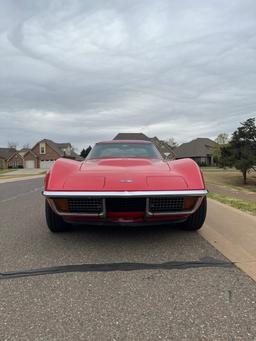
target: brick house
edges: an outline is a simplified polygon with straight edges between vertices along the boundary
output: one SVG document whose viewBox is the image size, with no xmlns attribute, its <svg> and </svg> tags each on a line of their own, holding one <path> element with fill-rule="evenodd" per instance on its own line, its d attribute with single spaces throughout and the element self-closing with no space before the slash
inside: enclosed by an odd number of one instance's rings
<svg viewBox="0 0 256 341">
<path fill-rule="evenodd" d="M 9 157 L 15 153 L 16 151 L 16 149 L 12 148 L 0 148 L 0 169 L 3 169 L 8 168 L 8 161 Z"/>
<path fill-rule="evenodd" d="M 171 146 L 166 142 L 157 138 L 157 137 L 150 138 L 144 134 L 142 133 L 119 133 L 112 139 L 115 140 L 141 140 L 150 141 L 154 143 L 156 147 L 157 148 L 164 159 L 174 159 L 175 155 Z"/>
<path fill-rule="evenodd" d="M 10 168 L 23 168 L 24 166 L 23 157 L 21 153 L 17 151 L 11 155 L 7 160 L 7 167 Z"/>
<path fill-rule="evenodd" d="M 153 142 L 160 152 L 163 157 L 170 160 L 175 159 L 175 154 L 173 149 L 166 141 L 160 140 L 155 136 L 156 137 L 150 138 L 151 142 Z"/>
<path fill-rule="evenodd" d="M 23 156 L 24 168 L 39 168 L 46 169 L 50 168 L 53 163 L 60 157 L 64 157 L 76 160 L 80 157 L 75 153 L 70 143 L 57 143 L 51 140 L 47 139 L 43 139 L 35 144 L 30 150 L 27 150 Z"/>
</svg>

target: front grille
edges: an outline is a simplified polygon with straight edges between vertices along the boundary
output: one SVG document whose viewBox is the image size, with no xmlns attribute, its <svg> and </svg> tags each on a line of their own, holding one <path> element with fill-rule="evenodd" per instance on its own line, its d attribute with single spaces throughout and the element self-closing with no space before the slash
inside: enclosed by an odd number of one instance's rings
<svg viewBox="0 0 256 341">
<path fill-rule="evenodd" d="M 148 211 L 151 213 L 179 212 L 184 210 L 184 197 L 151 197 L 147 198 L 141 197 L 134 197 L 124 198 L 120 197 L 116 198 L 106 198 L 89 197 L 85 198 L 68 198 L 68 209 L 70 213 L 98 214 L 103 213 L 104 211 L 104 200 L 106 207 L 106 212 L 146 212 L 146 202 L 148 199 Z"/>
<path fill-rule="evenodd" d="M 171 212 L 176 211 L 182 211 L 184 208 L 184 198 L 182 197 L 153 197 L 149 199 L 149 211 L 152 213 Z"/>
<path fill-rule="evenodd" d="M 68 203 L 69 211 L 72 213 L 91 213 L 98 214 L 103 212 L 103 199 L 101 198 L 70 198 L 69 200 L 68 198 Z"/>
<path fill-rule="evenodd" d="M 107 198 L 106 201 L 106 208 L 107 212 L 145 212 L 146 204 L 146 198 Z"/>
</svg>

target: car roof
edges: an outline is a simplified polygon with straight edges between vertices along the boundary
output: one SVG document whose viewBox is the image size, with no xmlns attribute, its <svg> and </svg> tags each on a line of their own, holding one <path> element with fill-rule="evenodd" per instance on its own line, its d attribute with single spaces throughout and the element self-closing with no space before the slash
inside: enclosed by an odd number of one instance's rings
<svg viewBox="0 0 256 341">
<path fill-rule="evenodd" d="M 113 144 L 118 144 L 123 143 L 127 144 L 131 143 L 146 144 L 152 144 L 152 142 L 151 141 L 141 140 L 110 140 L 106 141 L 102 141 L 95 143 L 98 144 L 103 144 L 101 143 L 108 144 L 106 143 Z"/>
</svg>

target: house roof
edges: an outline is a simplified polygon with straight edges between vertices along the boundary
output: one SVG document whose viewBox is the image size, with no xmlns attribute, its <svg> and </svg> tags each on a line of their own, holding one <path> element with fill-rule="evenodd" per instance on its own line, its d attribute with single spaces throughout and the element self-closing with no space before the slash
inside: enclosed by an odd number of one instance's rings
<svg viewBox="0 0 256 341">
<path fill-rule="evenodd" d="M 76 159 L 77 161 L 82 160 L 84 159 L 82 158 L 81 158 L 79 154 L 77 154 L 72 148 L 70 156 Z"/>
<path fill-rule="evenodd" d="M 45 140 L 39 141 L 41 142 L 39 143 L 44 142 L 51 146 L 53 150 L 54 150 L 61 156 L 65 155 L 64 154 L 64 153 L 61 149 L 61 147 L 57 144 L 59 143 L 55 143 L 54 141 L 47 139 L 43 139 Z M 62 145 L 64 144 L 59 144 L 61 145 Z"/>
<path fill-rule="evenodd" d="M 126 140 L 120 139 L 122 140 L 110 140 L 97 142 L 96 144 L 103 144 L 101 143 L 107 144 L 105 143 L 114 144 L 112 143 L 116 144 L 129 143 L 133 143 L 146 144 L 151 143 L 151 141 L 141 140 Z"/>
<path fill-rule="evenodd" d="M 56 144 L 59 148 L 64 149 L 70 147 L 71 149 L 71 143 L 56 143 L 52 141 L 50 141 Z"/>
<path fill-rule="evenodd" d="M 208 138 L 198 138 L 196 139 L 191 141 L 187 143 L 183 143 L 183 144 L 177 147 L 176 147 L 174 151 L 177 158 L 196 157 L 206 157 L 207 155 L 212 154 L 212 151 L 215 146 L 217 146 L 217 143 L 212 140 Z"/>
<path fill-rule="evenodd" d="M 7 160 L 10 156 L 16 152 L 16 149 L 14 148 L 0 148 L 0 156 L 2 159 L 6 159 Z"/>
<path fill-rule="evenodd" d="M 152 138 L 150 138 L 151 142 L 153 142 L 160 152 L 164 157 L 167 156 L 173 158 L 175 157 L 175 154 L 173 148 L 166 142 L 162 140 L 159 140 L 156 136 Z"/>
<path fill-rule="evenodd" d="M 141 133 L 119 133 L 112 139 L 115 140 L 144 140 L 149 141 L 150 139 L 145 134 Z"/>
<path fill-rule="evenodd" d="M 25 153 L 24 151 L 24 155 L 22 152 L 22 156 L 24 159 L 25 155 L 26 155 L 30 153 L 36 158 L 37 158 L 37 155 L 30 149 L 28 149 Z M 20 153 L 21 155 L 21 152 Z"/>
<path fill-rule="evenodd" d="M 31 149 L 27 148 L 23 148 L 20 150 L 16 152 L 19 153 L 21 157 L 25 157 L 23 156 Z"/>
<path fill-rule="evenodd" d="M 10 155 L 7 160 L 8 160 L 8 161 L 16 155 L 22 158 L 23 160 L 23 155 L 26 153 L 23 153 L 23 154 L 18 151 L 13 152 L 15 153 L 10 154 Z"/>
<path fill-rule="evenodd" d="M 57 143 L 49 139 L 43 139 L 36 143 L 31 150 L 33 150 L 35 146 L 39 143 L 47 143 L 55 152 L 61 156 L 64 156 L 65 154 L 63 150 L 69 147 L 71 148 L 71 143 Z M 27 150 L 26 154 L 28 152 Z"/>
<path fill-rule="evenodd" d="M 117 140 L 136 141 L 146 141 L 154 143 L 154 144 L 157 148 L 163 157 L 166 157 L 168 154 L 168 157 L 174 158 L 176 156 L 175 155 L 171 146 L 166 142 L 161 140 L 156 137 L 150 138 L 144 134 L 142 133 L 120 133 L 115 136 L 113 140 Z"/>
</svg>

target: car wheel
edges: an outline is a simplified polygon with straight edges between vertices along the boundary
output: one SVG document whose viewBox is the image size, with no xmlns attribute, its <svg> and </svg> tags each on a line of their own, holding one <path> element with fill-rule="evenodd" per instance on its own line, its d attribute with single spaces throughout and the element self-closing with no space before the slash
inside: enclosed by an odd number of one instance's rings
<svg viewBox="0 0 256 341">
<path fill-rule="evenodd" d="M 187 230 L 194 231 L 200 229 L 204 223 L 206 217 L 207 209 L 207 201 L 206 197 L 204 197 L 200 206 L 197 210 L 197 211 L 192 214 L 183 224 L 182 222 L 182 229 Z"/>
<path fill-rule="evenodd" d="M 45 202 L 45 212 L 47 224 L 50 231 L 56 233 L 63 232 L 67 231 L 70 226 L 70 224 L 69 224 L 63 220 L 63 218 L 54 212 L 50 206 L 47 200 Z"/>
</svg>

